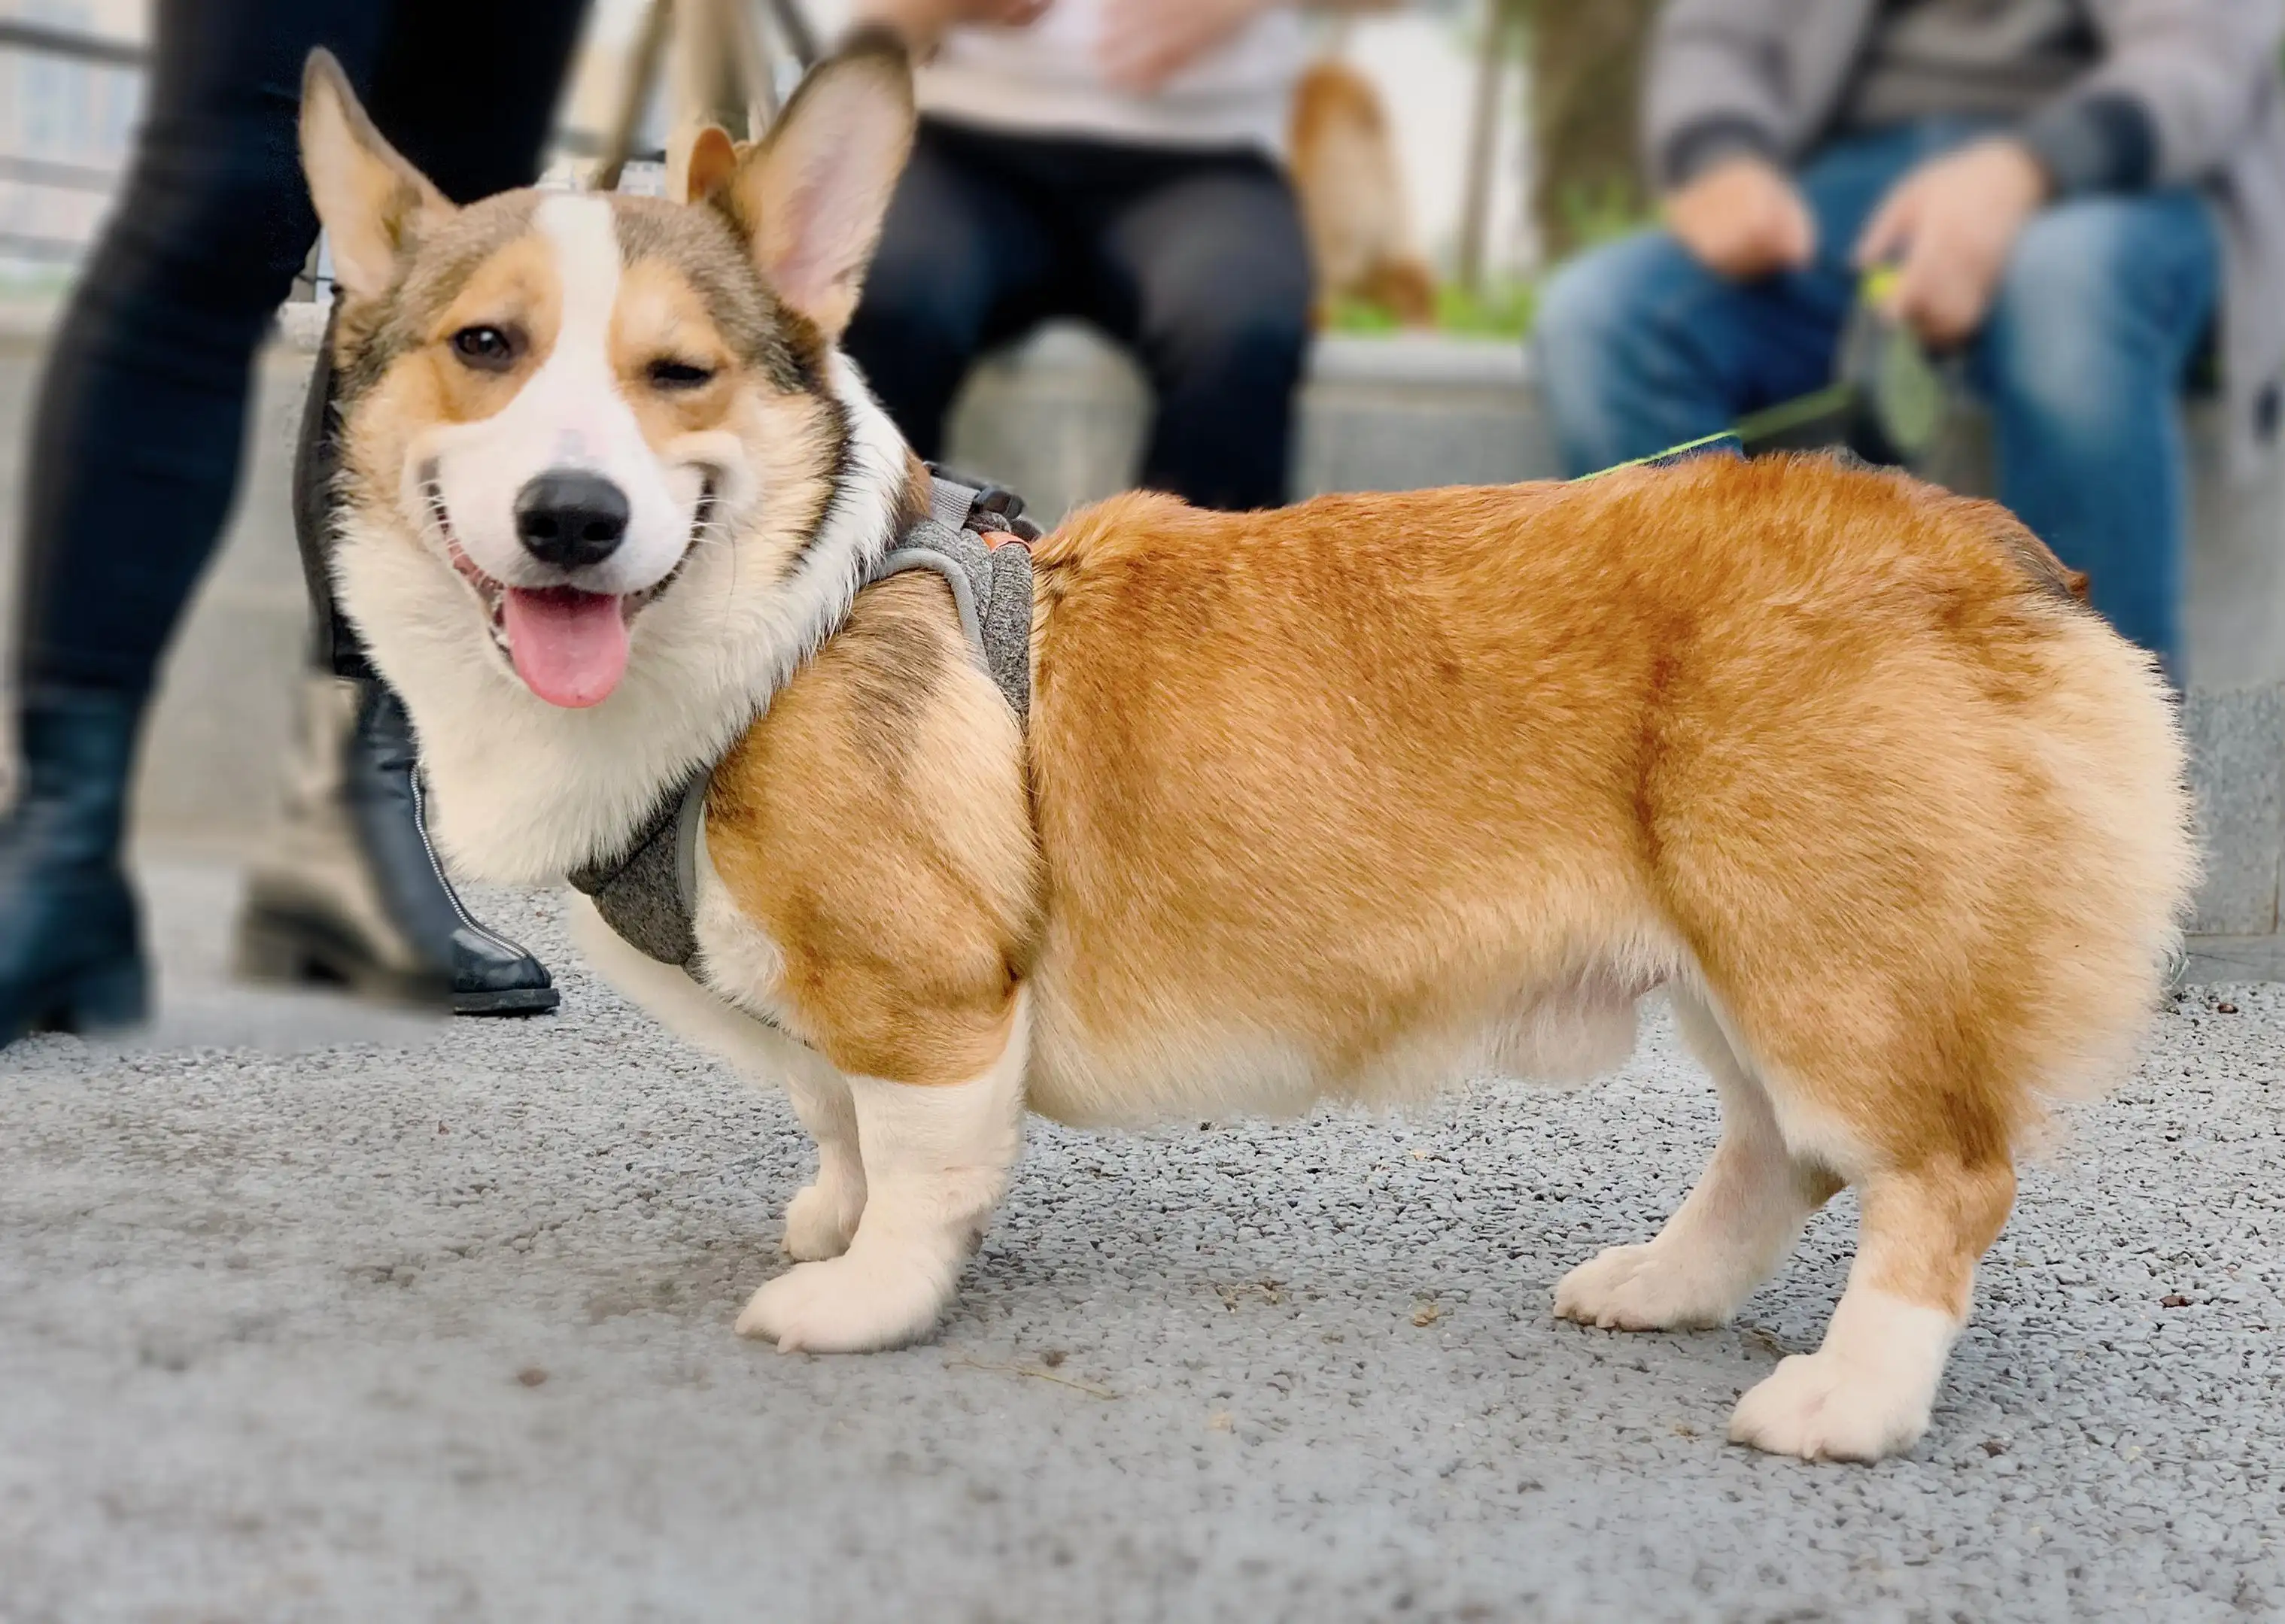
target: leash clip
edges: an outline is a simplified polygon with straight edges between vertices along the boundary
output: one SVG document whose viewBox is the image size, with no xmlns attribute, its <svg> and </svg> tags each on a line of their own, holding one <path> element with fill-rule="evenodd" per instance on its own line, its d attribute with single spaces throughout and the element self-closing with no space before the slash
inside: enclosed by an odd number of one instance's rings
<svg viewBox="0 0 2285 1624">
<path fill-rule="evenodd" d="M 1044 537 L 1041 527 L 1024 516 L 1025 502 L 1019 494 L 993 482 L 964 475 L 934 463 L 926 465 L 932 478 L 974 492 L 961 527 L 985 539 L 988 545 L 1007 545 L 1005 540 L 995 543 L 989 538 L 999 536 L 1029 546 Z"/>
</svg>

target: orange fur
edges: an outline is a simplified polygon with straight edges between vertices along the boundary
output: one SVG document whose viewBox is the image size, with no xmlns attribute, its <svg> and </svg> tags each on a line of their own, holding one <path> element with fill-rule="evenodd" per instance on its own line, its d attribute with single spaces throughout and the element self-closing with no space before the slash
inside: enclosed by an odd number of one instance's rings
<svg viewBox="0 0 2285 1624">
<path fill-rule="evenodd" d="M 420 363 L 436 394 L 435 417 L 441 421 L 464 422 L 488 416 L 507 404 L 548 357 L 561 318 L 561 298 L 552 263 L 542 242 L 523 235 L 485 260 L 458 295 L 429 322 Z M 494 326 L 511 336 L 518 347 L 514 365 L 496 373 L 477 371 L 454 362 L 444 350 L 445 341 L 457 330 L 482 326 Z"/>
<path fill-rule="evenodd" d="M 2077 605 L 2053 557 L 2004 512 L 1897 477 L 1810 460 L 1708 460 L 1574 485 L 1327 498 L 1278 514 L 1208 515 L 1158 497 L 1127 497 L 1080 514 L 1043 546 L 1033 779 L 1048 894 L 1032 1101 L 1052 1113 L 1127 1115 L 1134 1102 L 1100 1097 L 1188 1059 L 1182 1032 L 1283 1032 L 1330 1092 L 1374 1098 L 1423 1031 L 1492 1023 L 1533 989 L 1587 987 L 1625 1000 L 1661 973 L 1699 977 L 1771 1094 L 1810 1208 L 1846 1181 L 1865 1185 L 1865 1279 L 1874 1289 L 1956 1315 L 2013 1196 L 2012 1149 L 2046 1093 L 2099 1086 L 2130 1059 L 2193 873 L 2180 748 L 2148 663 Z"/>
<path fill-rule="evenodd" d="M 788 953 L 784 995 L 836 1065 L 918 1083 L 971 1077 L 994 1049 L 1016 985 L 1028 971 L 1038 999 L 1031 1104 L 1080 1121 L 1152 1115 L 1196 1101 L 1184 1063 L 1232 1032 L 1279 1033 L 1326 1093 L 1383 1099 L 1418 1045 L 1552 1004 L 1551 1020 L 1627 1003 L 1661 977 L 1697 977 L 1769 1085 L 1810 1206 L 1850 1181 L 1865 1184 L 1865 1278 L 1878 1290 L 1956 1314 L 2012 1196 L 2011 1151 L 2044 1094 L 2105 1081 L 2134 1042 L 2189 875 L 2179 751 L 2148 664 L 2075 604 L 2053 558 L 2000 510 L 1891 475 L 1804 459 L 1709 460 L 1577 484 L 1328 498 L 1280 513 L 1223 515 L 1135 495 L 1083 512 L 1041 545 L 1027 819 L 1015 749 L 937 606 L 905 624 L 892 679 L 862 616 L 775 707 L 718 783 L 709 833 L 725 883 Z M 890 784 L 886 763 L 941 777 L 938 794 Z"/>
<path fill-rule="evenodd" d="M 659 260 L 643 260 L 626 269 L 609 341 L 613 368 L 631 385 L 624 391 L 653 446 L 664 446 L 679 435 L 719 428 L 737 406 L 730 349 L 712 322 L 703 297 L 681 269 Z M 713 374 L 706 384 L 666 394 L 640 386 L 646 369 L 661 360 L 690 365 Z"/>
<path fill-rule="evenodd" d="M 1035 854 L 1013 720 L 989 679 L 973 667 L 941 580 L 906 575 L 866 593 L 850 624 L 797 679 L 716 773 L 708 808 L 708 848 L 718 874 L 785 958 L 781 995 L 800 1028 L 844 1071 L 919 1083 L 957 1084 L 979 1073 L 1006 1044 L 1017 984 L 1031 967 L 1039 898 Z"/>
<path fill-rule="evenodd" d="M 1048 975 L 1073 965 L 1075 1016 L 1098 1040 L 1121 1042 L 1185 1003 L 1310 1033 L 1315 1060 L 1338 1073 L 1381 1055 L 1426 1001 L 1484 1000 L 1637 937 L 1670 940 L 1692 955 L 1758 1055 L 1892 1157 L 1956 1138 L 1978 1156 L 2004 1152 L 2040 1090 L 2097 1079 L 2132 1040 L 2187 868 L 2179 754 L 2145 663 L 2019 561 L 2023 532 L 2000 511 L 1896 477 L 1807 460 L 1709 460 L 1573 485 L 1326 498 L 1279 514 L 1208 515 L 1158 497 L 1125 498 L 1080 514 L 1044 545 L 1033 775 L 1052 895 Z"/>
</svg>

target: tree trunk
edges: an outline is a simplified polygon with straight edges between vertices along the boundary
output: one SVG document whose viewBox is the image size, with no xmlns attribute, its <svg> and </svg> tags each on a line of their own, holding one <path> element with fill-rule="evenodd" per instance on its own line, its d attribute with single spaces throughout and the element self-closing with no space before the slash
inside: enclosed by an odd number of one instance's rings
<svg viewBox="0 0 2285 1624">
<path fill-rule="evenodd" d="M 1472 294 L 1481 290 L 1490 218 L 1502 104 L 1508 82 L 1515 72 L 1514 36 L 1527 17 L 1530 0 L 1484 0 L 1466 162 L 1457 269 L 1459 285 Z"/>
<path fill-rule="evenodd" d="M 1536 0 L 1531 6 L 1531 72 L 1534 153 L 1534 214 L 1547 256 L 1558 257 L 1634 223 L 1646 209 L 1637 137 L 1640 58 L 1659 0 Z"/>
</svg>

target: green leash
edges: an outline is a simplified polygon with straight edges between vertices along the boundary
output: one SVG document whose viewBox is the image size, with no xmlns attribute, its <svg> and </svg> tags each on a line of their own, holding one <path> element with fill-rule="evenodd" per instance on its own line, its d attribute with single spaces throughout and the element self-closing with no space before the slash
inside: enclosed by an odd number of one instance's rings
<svg viewBox="0 0 2285 1624">
<path fill-rule="evenodd" d="M 1739 431 L 1723 431 L 1690 441 L 1650 456 L 1628 461 L 1581 476 L 1575 482 L 1582 482 L 1628 468 L 1667 467 L 1708 454 L 1742 456 L 1746 455 L 1745 445 Z"/>
<path fill-rule="evenodd" d="M 1936 363 L 1910 328 L 1890 319 L 1880 309 L 1896 282 L 1894 267 L 1881 267 L 1865 275 L 1841 345 L 1834 383 L 1744 417 L 1735 428 L 1581 477 L 1590 480 L 1621 468 L 1669 466 L 1706 454 L 1755 456 L 1775 451 L 1846 448 L 1871 463 L 1912 467 L 1921 466 L 1941 433 L 1948 408 L 1949 388 Z"/>
<path fill-rule="evenodd" d="M 1910 328 L 1889 318 L 1881 310 L 1898 274 L 1892 265 L 1865 272 L 1841 344 L 1834 383 L 1750 415 L 1739 423 L 1737 432 L 1750 455 L 1779 449 L 1815 449 L 1841 444 L 1873 463 L 1917 467 L 1931 451 L 1944 425 L 1949 390 L 1938 365 Z"/>
<path fill-rule="evenodd" d="M 1896 269 L 1882 266 L 1865 275 L 1841 346 L 1834 383 L 1746 416 L 1737 427 L 1581 477 L 1590 480 L 1621 468 L 1669 466 L 1706 454 L 1752 456 L 1779 450 L 1816 450 L 1843 446 L 1872 463 L 1918 467 L 1932 449 L 1943 428 L 1948 404 L 1948 386 L 1936 363 L 1910 328 L 1886 317 L 1881 308 L 1895 285 Z"/>
</svg>

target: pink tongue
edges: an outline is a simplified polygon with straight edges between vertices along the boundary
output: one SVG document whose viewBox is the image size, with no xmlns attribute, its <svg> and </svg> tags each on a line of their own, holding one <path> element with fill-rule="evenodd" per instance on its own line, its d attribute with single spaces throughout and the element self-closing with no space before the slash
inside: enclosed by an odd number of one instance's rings
<svg viewBox="0 0 2285 1624">
<path fill-rule="evenodd" d="M 617 597 L 561 588 L 530 590 L 511 588 L 506 592 L 504 623 L 513 663 L 519 675 L 538 696 L 565 708 L 588 708 L 606 699 L 624 677 L 628 657 L 629 634 Z"/>
</svg>

